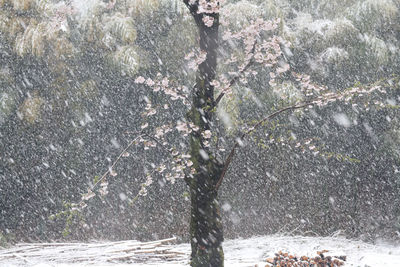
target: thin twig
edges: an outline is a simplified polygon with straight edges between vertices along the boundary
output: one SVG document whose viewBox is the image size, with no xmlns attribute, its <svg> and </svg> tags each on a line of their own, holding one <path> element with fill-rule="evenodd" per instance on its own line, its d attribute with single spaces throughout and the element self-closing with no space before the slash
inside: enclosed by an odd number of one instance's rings
<svg viewBox="0 0 400 267">
<path fill-rule="evenodd" d="M 175 148 L 171 147 L 167 147 L 160 142 L 160 140 L 155 137 L 154 137 L 147 133 L 143 133 L 142 131 L 142 137 L 148 137 L 148 138 L 153 140 L 166 152 L 167 152 L 172 159 L 175 159 L 179 157 L 179 153 L 174 155 L 173 151 L 174 151 Z M 127 134 L 133 133 L 135 132 L 124 132 Z"/>
<path fill-rule="evenodd" d="M 265 122 L 269 120 L 286 111 L 299 109 L 315 104 L 312 102 L 305 102 L 307 103 L 303 103 L 290 106 L 281 109 L 271 114 L 257 122 L 255 125 L 245 132 L 240 136 L 239 140 L 236 140 L 234 145 L 229 154 L 224 164 L 224 167 L 219 179 L 215 187 L 216 190 L 218 190 L 222 182 L 228 168 L 231 162 L 237 148 L 240 144 L 241 140 L 243 140 L 245 137 L 253 132 L 260 126 Z"/>
<path fill-rule="evenodd" d="M 169 153 L 173 158 L 173 156 L 170 150 L 161 143 L 160 140 L 155 137 L 154 137 L 147 133 L 142 133 L 142 137 L 148 137 L 148 138 L 153 140 L 154 141 L 164 150 Z M 127 134 L 131 134 L 136 132 L 131 132 L 127 131 L 127 132 L 124 133 Z"/>
<path fill-rule="evenodd" d="M 110 172 L 115 166 L 119 161 L 121 158 L 125 153 L 136 141 L 138 139 L 141 137 L 143 137 L 143 134 L 138 136 L 129 143 L 119 155 L 108 170 L 104 173 L 100 179 L 92 186 L 91 190 L 93 191 L 93 189 L 105 179 Z"/>
<path fill-rule="evenodd" d="M 116 159 L 111 166 L 101 177 L 90 189 L 90 191 L 93 191 L 107 176 L 113 168 L 114 168 L 121 158 L 134 143 L 135 145 L 136 140 L 142 137 L 144 135 L 142 134 L 141 134 L 131 141 L 123 150 Z M 78 205 L 79 206 L 86 201 L 83 199 L 81 199 Z"/>
</svg>

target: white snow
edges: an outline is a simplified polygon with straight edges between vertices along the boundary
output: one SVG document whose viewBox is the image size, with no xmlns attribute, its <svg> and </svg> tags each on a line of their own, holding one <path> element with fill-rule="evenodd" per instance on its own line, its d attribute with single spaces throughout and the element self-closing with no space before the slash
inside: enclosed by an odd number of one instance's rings
<svg viewBox="0 0 400 267">
<path fill-rule="evenodd" d="M 182 267 L 189 266 L 190 244 L 160 245 L 159 241 L 142 243 L 134 240 L 127 241 L 94 243 L 85 244 L 81 243 L 50 244 L 38 247 L 33 244 L 19 244 L 11 248 L 0 250 L 0 266 L 9 267 L 23 266 L 50 267 L 58 266 L 62 267 L 69 266 L 135 266 L 139 267 L 150 266 Z M 386 243 L 371 244 L 360 241 L 346 239 L 342 237 L 314 237 L 273 235 L 242 239 L 228 240 L 224 242 L 225 260 L 225 266 L 231 267 L 260 266 L 266 266 L 266 258 L 273 257 L 276 252 L 281 251 L 300 256 L 316 257 L 317 251 L 328 250 L 328 255 L 347 256 L 346 266 L 393 267 L 400 267 L 400 246 Z M 132 256 L 131 261 L 110 261 L 111 257 L 119 258 L 122 254 Z M 142 248 L 137 249 L 138 243 Z M 132 250 L 137 251 L 132 254 Z"/>
<path fill-rule="evenodd" d="M 351 126 L 351 122 L 347 115 L 343 113 L 333 114 L 333 119 L 340 125 L 346 127 L 346 128 Z"/>
</svg>

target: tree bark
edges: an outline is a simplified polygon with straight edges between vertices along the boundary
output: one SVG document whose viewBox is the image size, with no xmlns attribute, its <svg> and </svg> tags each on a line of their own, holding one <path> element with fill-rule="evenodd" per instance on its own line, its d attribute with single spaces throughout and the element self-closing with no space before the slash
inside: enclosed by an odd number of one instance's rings
<svg viewBox="0 0 400 267">
<path fill-rule="evenodd" d="M 223 169 L 223 165 L 222 161 L 218 160 L 206 144 L 207 141 L 202 134 L 212 126 L 212 117 L 215 104 L 214 95 L 214 88 L 211 84 L 216 76 L 219 21 L 219 13 L 198 13 L 198 0 L 193 4 L 189 4 L 189 1 L 183 1 L 188 5 L 189 9 L 195 20 L 199 32 L 200 42 L 200 49 L 207 54 L 205 61 L 200 64 L 196 78 L 196 83 L 192 108 L 188 115 L 189 120 L 199 127 L 198 131 L 191 133 L 190 140 L 191 145 L 190 149 L 191 159 L 196 172 L 192 177 L 185 178 L 190 189 L 191 199 L 191 212 L 190 233 L 192 253 L 191 254 L 191 266 L 196 267 L 220 267 L 224 265 L 224 256 L 222 247 L 223 235 L 223 231 L 218 200 L 217 199 L 218 194 L 216 186 Z M 206 15 L 213 18 L 213 25 L 209 26 L 205 25 L 203 19 Z"/>
<path fill-rule="evenodd" d="M 220 169 L 218 164 L 212 163 L 211 162 L 212 167 L 215 164 L 217 167 L 214 172 L 205 171 L 196 175 L 190 185 L 191 201 L 191 218 L 190 227 L 191 247 L 192 251 L 191 256 L 191 266 L 197 267 L 201 266 L 214 267 L 224 266 L 224 256 L 222 247 L 223 235 L 223 230 L 219 208 L 219 204 L 217 200 L 217 192 L 215 189 L 215 178 L 219 177 Z"/>
</svg>

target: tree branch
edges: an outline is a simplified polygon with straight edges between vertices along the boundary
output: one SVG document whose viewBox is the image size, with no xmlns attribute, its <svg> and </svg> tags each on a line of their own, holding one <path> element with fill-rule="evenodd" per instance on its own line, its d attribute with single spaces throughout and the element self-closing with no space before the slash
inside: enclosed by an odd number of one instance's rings
<svg viewBox="0 0 400 267">
<path fill-rule="evenodd" d="M 129 143 L 119 155 L 108 170 L 104 173 L 100 179 L 92 186 L 91 190 L 93 191 L 107 176 L 113 168 L 114 168 L 121 158 L 127 151 L 136 141 L 138 139 L 144 135 L 139 135 Z"/>
<path fill-rule="evenodd" d="M 242 141 L 245 137 L 253 132 L 266 121 L 270 120 L 280 114 L 286 111 L 294 110 L 306 107 L 315 103 L 311 101 L 311 102 L 302 103 L 290 106 L 285 107 L 273 113 L 258 121 L 255 125 L 245 132 L 240 136 L 239 140 L 236 140 L 234 145 L 229 154 L 224 164 L 224 167 L 220 177 L 215 187 L 215 190 L 218 190 L 221 184 L 230 164 L 238 146 L 240 145 L 241 139 Z"/>
<path fill-rule="evenodd" d="M 195 2 L 195 4 L 190 4 L 189 1 L 191 0 L 183 0 L 184 3 L 188 8 L 191 14 L 194 16 L 196 15 L 198 8 L 198 1 Z"/>
<path fill-rule="evenodd" d="M 160 140 L 155 137 L 154 137 L 147 133 L 141 132 L 141 136 L 143 137 L 147 137 L 152 140 L 156 142 L 162 149 L 170 154 L 171 154 L 172 157 L 174 157 L 171 153 L 171 151 L 163 145 L 160 141 Z M 134 132 L 124 132 L 127 134 L 132 134 L 136 132 Z"/>
<path fill-rule="evenodd" d="M 133 144 L 135 144 L 138 139 L 144 137 L 148 137 L 148 138 L 153 140 L 154 141 L 166 151 L 172 158 L 176 158 L 166 147 L 162 145 L 158 139 L 154 137 L 149 134 L 142 132 L 124 132 L 127 134 L 140 134 L 130 142 L 123 150 L 118 156 L 111 166 L 101 177 L 89 190 L 93 192 L 98 185 L 107 178 L 107 176 L 114 168 L 123 156 Z M 139 192 L 131 202 L 131 204 L 135 201 L 137 200 L 140 195 L 140 193 Z M 79 207 L 86 200 L 81 199 L 78 204 Z M 154 170 L 151 172 L 153 173 L 156 171 Z"/>
<path fill-rule="evenodd" d="M 228 87 L 223 90 L 218 96 L 215 101 L 213 108 L 217 106 L 225 94 L 224 90 L 225 90 L 231 87 L 235 84 L 236 84 L 239 79 L 244 72 L 248 70 L 250 66 L 254 63 L 254 58 L 252 57 L 248 63 L 246 65 L 239 73 L 239 74 L 232 79 L 229 83 Z M 253 47 L 250 53 L 254 54 L 255 49 L 256 45 L 256 41 L 254 41 Z"/>
</svg>

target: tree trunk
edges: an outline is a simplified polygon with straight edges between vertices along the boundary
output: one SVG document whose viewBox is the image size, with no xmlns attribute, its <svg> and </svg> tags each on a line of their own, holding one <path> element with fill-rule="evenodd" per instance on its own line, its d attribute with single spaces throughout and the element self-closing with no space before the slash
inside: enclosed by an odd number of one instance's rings
<svg viewBox="0 0 400 267">
<path fill-rule="evenodd" d="M 191 256 L 191 266 L 198 267 L 220 267 L 224 265 L 224 256 L 222 247 L 223 233 L 216 186 L 223 169 L 223 164 L 214 155 L 207 145 L 207 140 L 203 135 L 204 131 L 209 130 L 212 125 L 212 115 L 215 103 L 214 98 L 214 88 L 211 84 L 216 76 L 217 60 L 219 17 L 219 13 L 198 13 L 198 1 L 194 4 L 189 4 L 187 0 L 186 2 L 196 22 L 200 38 L 200 49 L 207 54 L 205 61 L 200 64 L 196 79 L 196 83 L 192 109 L 188 115 L 188 119 L 198 126 L 199 130 L 191 134 L 190 139 L 191 145 L 190 152 L 193 165 L 196 171 L 192 178 L 187 177 L 186 181 L 190 188 L 191 200 L 191 213 L 190 232 L 192 253 Z M 209 26 L 205 25 L 203 20 L 206 16 L 213 19 L 213 24 Z"/>
<path fill-rule="evenodd" d="M 192 253 L 191 254 L 191 266 L 218 267 L 224 265 L 224 256 L 222 247 L 223 233 L 221 218 L 217 198 L 217 192 L 215 189 L 215 177 L 220 177 L 216 174 L 220 171 L 215 172 L 205 172 L 195 175 L 194 179 L 190 186 L 191 198 L 191 213 L 190 232 Z M 216 170 L 220 170 L 219 165 Z"/>
</svg>

